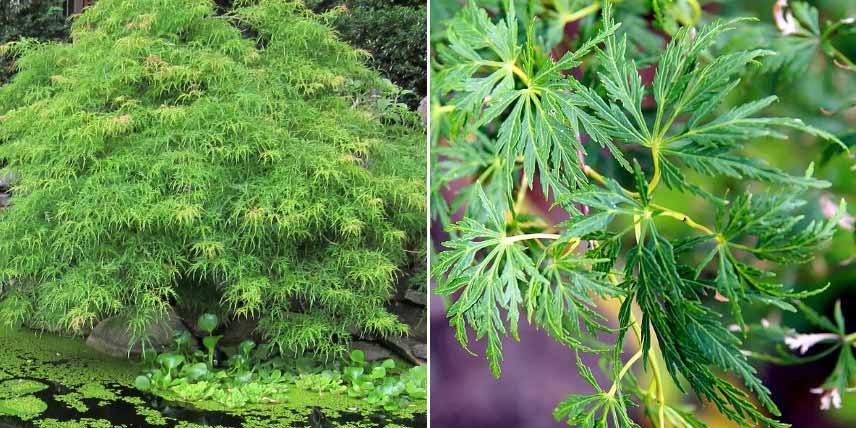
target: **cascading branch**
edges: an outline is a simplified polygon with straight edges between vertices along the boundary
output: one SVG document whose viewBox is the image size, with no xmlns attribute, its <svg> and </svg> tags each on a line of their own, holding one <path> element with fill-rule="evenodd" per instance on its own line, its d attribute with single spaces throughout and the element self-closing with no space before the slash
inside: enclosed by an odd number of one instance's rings
<svg viewBox="0 0 856 428">
<path fill-rule="evenodd" d="M 215 3 L 207 0 L 101 0 L 74 21 L 71 44 L 24 41 L 3 47 L 18 58 L 15 80 L 0 89 L 0 162 L 19 177 L 13 188 L 12 207 L 0 212 L 0 321 L 77 332 L 112 314 L 126 316 L 133 334 L 142 340 L 148 325 L 167 314 L 171 305 L 192 303 L 190 296 L 214 297 L 220 308 L 208 308 L 235 317 L 259 317 L 260 333 L 283 352 L 312 350 L 323 355 L 342 352 L 353 330 L 382 335 L 401 334 L 408 328 L 383 308 L 396 286 L 396 279 L 424 254 L 424 143 L 418 119 L 408 124 L 390 124 L 362 101 L 368 89 L 379 95 L 393 89 L 363 65 L 364 54 L 337 40 L 331 29 L 296 0 L 237 1 L 234 9 L 217 16 Z"/>
<path fill-rule="evenodd" d="M 448 24 L 447 43 L 437 46 L 437 63 L 433 83 L 441 105 L 433 122 L 450 144 L 435 149 L 432 215 L 444 224 L 451 237 L 432 264 L 438 294 L 454 297 L 447 314 L 461 344 L 467 348 L 469 330 L 487 342 L 486 356 L 495 375 L 500 375 L 501 337 L 515 333 L 521 315 L 576 352 L 579 370 L 595 392 L 570 396 L 556 407 L 555 417 L 577 427 L 635 427 L 627 408 L 641 404 L 654 426 L 701 427 L 703 423 L 664 400 L 663 385 L 667 372 L 681 389 L 691 390 L 741 426 L 785 426 L 774 419 L 780 413 L 743 351 L 742 335 L 727 329 L 717 301 L 726 302 L 735 321 L 744 327 L 742 308 L 753 303 L 795 310 L 791 300 L 820 292 L 790 290 L 753 260 L 790 264 L 805 263 L 834 234 L 836 219 L 809 222 L 799 211 L 805 203 L 797 198 L 801 190 L 829 185 L 811 177 L 811 166 L 804 176 L 792 176 L 742 152 L 744 144 L 758 138 L 786 138 L 782 128 L 792 128 L 840 145 L 836 137 L 794 119 L 762 116 L 761 112 L 776 100 L 773 96 L 721 111 L 724 98 L 738 86 L 740 73 L 771 52 L 760 50 L 711 55 L 710 46 L 737 21 L 718 21 L 698 29 L 679 29 L 659 56 L 651 87 L 644 86 L 619 25 L 613 22 L 609 2 L 605 3 L 601 32 L 556 60 L 540 49 L 531 29 L 521 40 L 513 2 L 508 2 L 505 18 L 496 24 L 472 1 Z M 687 171 L 769 184 L 766 192 L 715 195 L 687 179 Z M 572 218 L 556 225 L 522 209 L 526 192 L 537 180 Z M 714 225 L 706 225 L 655 201 L 664 188 L 704 200 L 716 214 Z M 603 356 L 612 385 L 604 389 L 579 357 L 580 352 Z M 439 192 L 450 183 L 465 177 L 475 178 L 449 206 Z M 616 323 L 598 309 L 599 300 L 618 299 L 621 304 Z M 687 234 L 671 237 L 661 231 L 662 222 L 683 222 Z M 635 336 L 641 346 L 629 359 L 621 358 L 627 335 Z M 583 73 L 591 82 L 572 77 L 583 62 L 594 64 Z M 618 166 L 610 177 L 596 170 L 594 165 Z M 641 385 L 640 369 L 653 375 L 649 386 Z M 453 224 L 449 218 L 461 207 L 464 219 Z M 654 105 L 642 107 L 649 94 Z"/>
</svg>

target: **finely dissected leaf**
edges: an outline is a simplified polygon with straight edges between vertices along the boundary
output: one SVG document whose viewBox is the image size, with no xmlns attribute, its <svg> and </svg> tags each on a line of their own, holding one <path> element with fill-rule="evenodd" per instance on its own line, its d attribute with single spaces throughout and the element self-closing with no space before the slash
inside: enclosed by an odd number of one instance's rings
<svg viewBox="0 0 856 428">
<path fill-rule="evenodd" d="M 694 283 L 682 277 L 677 270 L 673 250 L 669 242 L 661 237 L 655 228 L 650 225 L 646 235 L 649 243 L 630 251 L 626 270 L 638 272 L 630 285 L 635 300 L 643 312 L 642 327 L 643 350 L 651 347 L 650 331 L 656 334 L 660 348 L 668 369 L 675 378 L 679 373 L 697 393 L 714 404 L 727 415 L 737 421 L 750 422 L 770 422 L 768 418 L 755 409 L 750 397 L 741 390 L 729 384 L 714 372 L 713 368 L 734 372 L 771 412 L 777 413 L 776 407 L 769 397 L 769 391 L 763 385 L 741 351 L 739 340 L 721 324 L 716 313 L 697 302 L 699 291 Z"/>
<path fill-rule="evenodd" d="M 840 55 L 835 46 L 834 38 L 853 32 L 856 27 L 856 22 L 850 17 L 845 17 L 835 21 L 828 20 L 821 26 L 818 10 L 805 1 L 778 2 L 774 9 L 778 31 L 774 36 L 767 36 L 769 48 L 777 53 L 763 61 L 763 72 L 774 73 L 777 79 L 786 84 L 793 82 L 808 72 L 811 61 L 819 51 L 825 54 L 832 64 L 850 72 L 856 71 L 851 61 Z"/>
<path fill-rule="evenodd" d="M 560 189 L 576 187 L 587 180 L 580 167 L 577 152 L 585 153 L 586 149 L 576 139 L 584 130 L 597 142 L 611 151 L 616 158 L 623 162 L 623 156 L 606 135 L 599 131 L 600 123 L 588 112 L 583 111 L 570 93 L 575 87 L 563 74 L 579 65 L 579 60 L 615 31 L 617 26 L 610 22 L 596 37 L 586 42 L 577 50 L 555 60 L 537 49 L 530 30 L 522 48 L 517 45 L 518 32 L 514 4 L 510 4 L 506 18 L 498 24 L 492 23 L 483 10 L 471 3 L 449 26 L 447 33 L 449 44 L 437 49 L 444 66 L 436 76 L 435 81 L 440 94 L 453 93 L 447 104 L 454 109 L 448 114 L 454 130 L 471 128 L 465 125 L 471 121 L 476 128 L 495 121 L 500 122 L 496 148 L 509 175 L 516 161 L 520 160 L 531 184 L 537 168 L 544 188 Z M 564 170 L 569 174 L 557 174 L 557 170 Z"/>
<path fill-rule="evenodd" d="M 509 332 L 516 337 L 521 305 L 527 309 L 528 319 L 549 332 L 556 340 L 573 348 L 588 351 L 595 350 L 577 338 L 582 333 L 581 326 L 592 336 L 597 331 L 610 331 L 603 323 L 605 319 L 593 309 L 596 305 L 589 293 L 605 296 L 615 296 L 620 292 L 605 280 L 605 275 L 579 269 L 599 261 L 578 258 L 566 253 L 565 245 L 554 245 L 550 251 L 537 256 L 527 249 L 524 241 L 510 240 L 506 233 L 507 224 L 478 186 L 479 201 L 488 214 L 487 225 L 467 218 L 451 227 L 457 238 L 442 244 L 448 249 L 440 253 L 432 269 L 441 282 L 435 292 L 439 294 L 461 293 L 458 298 L 449 308 L 447 314 L 457 331 L 457 338 L 466 348 L 469 340 L 466 331 L 467 325 L 474 331 L 477 339 L 487 338 L 487 355 L 495 376 L 500 374 L 501 348 L 500 338 Z"/>
<path fill-rule="evenodd" d="M 471 25 L 449 31 L 449 45 L 438 46 L 438 99 L 452 118 L 438 173 L 450 172 L 441 189 L 462 178 L 475 178 L 442 213 L 442 221 L 452 236 L 433 266 L 439 294 L 454 297 L 448 313 L 462 343 L 467 346 L 467 325 L 488 341 L 488 358 L 498 374 L 500 339 L 510 328 L 512 336 L 522 307 L 531 321 L 577 353 L 577 368 L 595 392 L 571 395 L 556 408 L 553 416 L 575 427 L 634 427 L 628 408 L 643 403 L 653 426 L 703 427 L 692 415 L 655 397 L 662 385 L 659 359 L 680 389 L 689 389 L 740 426 L 786 426 L 773 419 L 780 413 L 747 357 L 743 340 L 726 325 L 733 323 L 747 330 L 744 309 L 750 303 L 795 311 L 795 301 L 824 290 L 794 290 L 782 283 L 767 264 L 805 264 L 833 236 L 839 217 L 818 221 L 806 217 L 801 192 L 830 185 L 813 177 L 813 165 L 796 177 L 744 151 L 756 139 L 785 138 L 795 130 L 844 147 L 834 135 L 791 118 L 768 117 L 763 113 L 777 99 L 773 96 L 724 109 L 727 100 L 745 75 L 774 53 L 764 48 L 716 54 L 716 40 L 744 19 L 694 26 L 700 17 L 678 1 L 653 3 L 658 20 L 674 36 L 656 57 L 656 72 L 649 88 L 643 82 L 631 38 L 613 23 L 611 6 L 605 2 L 601 21 L 604 29 L 561 58 L 549 58 L 533 40 L 535 22 L 510 45 L 504 44 L 516 26 L 511 2 L 505 20 L 493 25 L 483 12 L 465 11 L 458 17 Z M 689 179 L 690 172 L 772 184 L 773 192 L 721 194 Z M 710 225 L 663 205 L 659 190 L 665 186 L 688 198 L 699 195 L 715 221 Z M 536 181 L 571 218 L 559 221 L 527 206 L 526 193 Z M 602 389 L 579 353 L 593 353 L 613 385 Z M 618 299 L 618 313 L 610 316 L 598 311 L 600 300 Z M 666 233 L 660 222 L 675 221 L 687 226 L 685 235 Z M 650 387 L 642 387 L 633 371 L 654 372 Z M 627 359 L 624 344 L 637 337 L 642 349 Z M 466 43 L 453 32 L 484 33 Z M 492 58 L 454 55 L 467 50 Z M 452 212 L 463 212 L 463 219 L 451 225 Z M 584 150 L 585 146 L 606 148 L 598 153 Z M 799 19 L 815 19 L 805 8 Z"/>
</svg>

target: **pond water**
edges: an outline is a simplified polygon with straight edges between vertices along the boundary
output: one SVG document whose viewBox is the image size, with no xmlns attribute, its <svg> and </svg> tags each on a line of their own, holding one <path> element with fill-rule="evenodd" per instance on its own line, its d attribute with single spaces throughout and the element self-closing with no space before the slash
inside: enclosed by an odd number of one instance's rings
<svg viewBox="0 0 856 428">
<path fill-rule="evenodd" d="M 427 425 L 424 409 L 416 412 L 412 410 L 389 414 L 363 408 L 363 403 L 345 396 L 329 394 L 325 395 L 299 390 L 290 392 L 289 402 L 273 405 L 257 405 L 237 410 L 209 407 L 203 409 L 164 400 L 130 387 L 132 379 L 141 371 L 138 365 L 129 361 L 101 356 L 88 349 L 78 339 L 39 335 L 27 330 L 0 330 L 0 428 L 143 428 L 148 427 L 181 428 L 216 427 L 224 428 L 323 427 L 371 428 L 376 427 L 408 427 L 421 428 Z"/>
</svg>

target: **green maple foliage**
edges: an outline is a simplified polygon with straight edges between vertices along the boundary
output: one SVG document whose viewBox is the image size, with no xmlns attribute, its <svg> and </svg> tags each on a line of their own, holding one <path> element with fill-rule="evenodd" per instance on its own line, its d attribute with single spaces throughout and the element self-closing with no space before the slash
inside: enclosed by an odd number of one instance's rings
<svg viewBox="0 0 856 428">
<path fill-rule="evenodd" d="M 364 54 L 339 41 L 323 21 L 295 0 L 237 1 L 234 9 L 218 15 L 214 3 L 206 0 L 101 0 L 73 22 L 72 43 L 40 43 L 27 39 L 3 48 L 18 58 L 16 78 L 0 90 L 0 157 L 19 178 L 13 185 L 11 207 L 0 213 L 0 319 L 6 321 L 77 332 L 110 315 L 124 315 L 134 336 L 143 340 L 147 326 L 193 295 L 217 296 L 221 310 L 235 317 L 259 317 L 259 332 L 283 352 L 312 350 L 327 355 L 343 351 L 353 329 L 379 335 L 402 334 L 408 329 L 383 307 L 395 290 L 397 279 L 424 255 L 424 146 L 421 125 L 411 115 L 395 124 L 383 119 L 369 98 L 395 90 L 364 66 Z"/>
<path fill-rule="evenodd" d="M 524 317 L 576 353 L 580 373 L 594 389 L 592 394 L 573 395 L 557 406 L 556 418 L 581 427 L 633 427 L 628 408 L 641 404 L 655 426 L 703 427 L 693 416 L 664 401 L 663 384 L 667 372 L 682 390 L 691 391 L 742 426 L 783 426 L 775 417 L 780 413 L 744 352 L 743 335 L 728 328 L 720 310 L 727 308 L 739 327 L 746 328 L 742 310 L 749 304 L 771 305 L 794 312 L 794 301 L 823 290 L 794 291 L 754 261 L 789 265 L 805 263 L 833 235 L 837 218 L 809 221 L 801 213 L 803 190 L 827 187 L 829 183 L 813 178 L 811 165 L 805 175 L 793 176 L 745 153 L 744 145 L 760 138 L 786 138 L 785 129 L 796 130 L 840 146 L 839 139 L 798 119 L 763 116 L 763 110 L 777 100 L 771 96 L 726 109 L 721 108 L 744 72 L 772 53 L 763 49 L 717 54 L 712 48 L 717 38 L 741 20 L 719 21 L 694 29 L 681 27 L 658 56 L 651 86 L 644 85 L 627 39 L 613 19 L 609 2 L 605 2 L 600 30 L 572 50 L 556 58 L 542 48 L 531 24 L 523 35 L 513 1 L 505 6 L 505 18 L 496 23 L 472 1 L 448 24 L 446 43 L 438 45 L 436 70 L 432 83 L 437 95 L 432 132 L 449 140 L 434 151 L 432 215 L 443 224 L 451 237 L 431 265 L 438 293 L 452 298 L 447 315 L 462 346 L 467 347 L 470 331 L 487 342 L 486 356 L 495 375 L 500 376 L 503 335 L 517 336 L 517 322 Z M 709 227 L 655 201 L 664 189 L 704 201 L 717 215 Z M 526 192 L 537 182 L 572 218 L 557 224 L 522 209 Z M 766 183 L 768 190 L 717 196 L 689 178 L 690 173 Z M 601 354 L 613 386 L 603 389 L 578 353 Z M 472 178 L 450 205 L 439 192 L 451 183 L 465 177 Z M 618 298 L 622 307 L 614 322 L 598 310 L 598 301 Z M 676 220 L 687 226 L 685 235 L 665 234 L 661 223 Z M 640 341 L 639 351 L 627 360 L 621 354 L 629 335 Z M 631 370 L 638 361 L 653 377 L 650 387 L 640 385 L 640 372 Z M 612 175 L 601 174 L 593 165 L 609 166 Z M 451 221 L 456 211 L 464 213 L 461 221 Z"/>
</svg>

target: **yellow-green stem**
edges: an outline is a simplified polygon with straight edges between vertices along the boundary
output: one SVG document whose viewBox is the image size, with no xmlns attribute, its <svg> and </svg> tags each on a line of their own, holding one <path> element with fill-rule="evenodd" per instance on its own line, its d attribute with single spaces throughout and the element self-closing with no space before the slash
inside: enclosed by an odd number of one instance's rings
<svg viewBox="0 0 856 428">
<path fill-rule="evenodd" d="M 518 76 L 523 82 L 527 87 L 531 87 L 531 83 L 529 79 L 529 77 L 520 67 L 515 64 L 508 64 L 508 66 L 510 66 L 512 73 Z"/>
<path fill-rule="evenodd" d="M 526 174 L 523 174 L 521 178 L 520 185 L 515 203 L 514 210 L 515 215 L 519 215 L 523 206 L 528 188 L 528 183 Z"/>
<path fill-rule="evenodd" d="M 654 170 L 652 178 L 648 185 L 647 192 L 650 196 L 660 182 L 661 175 L 659 153 L 659 147 L 660 149 L 659 141 L 656 141 L 651 147 L 651 154 L 653 162 L 653 166 Z"/>
<path fill-rule="evenodd" d="M 617 392 L 617 391 L 622 379 L 631 368 L 634 363 L 640 359 L 643 355 L 643 350 L 640 346 L 640 349 L 627 361 L 619 372 L 611 388 L 607 393 L 608 398 L 613 398 Z"/>
<path fill-rule="evenodd" d="M 672 210 L 657 204 L 650 204 L 651 207 L 661 211 L 660 214 L 669 217 L 674 218 L 682 222 L 688 226 L 695 229 L 699 230 L 707 234 L 716 235 L 716 233 L 708 227 L 703 225 L 696 222 L 687 215 L 683 213 Z"/>
<path fill-rule="evenodd" d="M 548 239 L 552 240 L 559 239 L 560 235 L 556 234 L 542 233 L 536 233 L 532 234 L 517 235 L 510 236 L 503 238 L 503 243 L 510 244 L 515 242 L 533 239 Z"/>
<path fill-rule="evenodd" d="M 600 184 L 606 187 L 606 182 L 604 176 L 599 173 L 595 170 L 587 165 L 583 166 L 583 172 L 591 178 Z M 636 198 L 640 197 L 639 193 L 633 192 L 629 190 L 622 188 L 623 191 L 629 196 Z"/>
<path fill-rule="evenodd" d="M 570 14 L 562 16 L 562 22 L 565 24 L 573 22 L 583 18 L 596 12 L 600 9 L 600 5 L 599 1 L 596 1 L 592 4 Z"/>
<path fill-rule="evenodd" d="M 715 235 L 715 232 L 709 228 L 703 225 L 698 223 L 684 213 L 678 212 L 657 204 L 650 204 L 651 207 L 661 211 L 661 214 L 678 220 L 690 227 L 701 231 L 707 234 Z M 587 165 L 586 164 L 583 168 L 584 173 L 597 182 L 602 185 L 606 185 L 605 178 L 599 173 Z M 622 188 L 625 193 L 630 196 L 635 198 L 639 198 L 640 194 Z"/>
<path fill-rule="evenodd" d="M 656 356 L 653 356 L 647 360 L 652 370 L 652 385 L 656 385 L 657 404 L 658 412 L 658 428 L 665 428 L 665 397 L 662 374 Z M 639 353 L 642 352 L 642 339 L 641 330 L 635 316 L 631 310 L 630 315 L 631 327 L 635 334 L 639 343 Z M 613 274 L 609 274 L 606 278 L 614 285 L 618 285 L 618 281 Z"/>
</svg>

